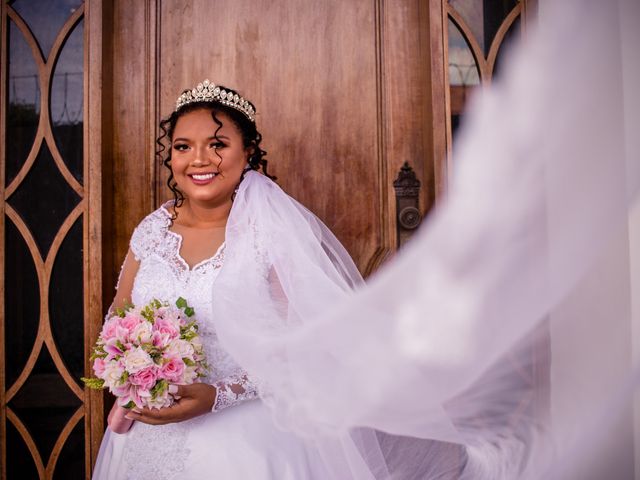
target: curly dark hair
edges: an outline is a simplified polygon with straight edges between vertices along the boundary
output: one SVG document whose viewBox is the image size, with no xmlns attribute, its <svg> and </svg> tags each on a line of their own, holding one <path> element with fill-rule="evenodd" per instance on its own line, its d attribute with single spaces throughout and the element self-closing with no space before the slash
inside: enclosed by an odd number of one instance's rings
<svg viewBox="0 0 640 480">
<path fill-rule="evenodd" d="M 161 133 L 156 140 L 156 157 L 160 163 L 169 169 L 169 176 L 167 180 L 167 185 L 173 194 L 175 207 L 180 207 L 184 201 L 184 195 L 178 188 L 171 167 L 171 144 L 175 127 L 179 118 L 188 113 L 199 109 L 210 110 L 214 122 L 219 126 L 214 133 L 215 138 L 223 124 L 216 115 L 221 113 L 228 116 L 241 133 L 244 147 L 252 147 L 252 152 L 248 159 L 248 166 L 242 173 L 240 180 L 241 183 L 247 171 L 251 170 L 262 171 L 269 179 L 276 180 L 275 176 L 269 175 L 267 168 L 266 151 L 260 148 L 262 136 L 256 127 L 255 123 L 238 110 L 215 101 L 200 101 L 190 103 L 173 112 L 159 123 Z M 177 217 L 177 212 L 174 207 L 172 221 Z M 229 92 L 238 93 L 231 89 L 220 86 Z M 219 153 L 215 152 L 221 158 Z"/>
</svg>

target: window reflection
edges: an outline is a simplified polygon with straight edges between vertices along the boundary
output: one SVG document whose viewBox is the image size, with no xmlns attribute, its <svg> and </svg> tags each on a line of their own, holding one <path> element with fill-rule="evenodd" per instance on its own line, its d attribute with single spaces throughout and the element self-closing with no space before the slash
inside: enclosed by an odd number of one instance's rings
<svg viewBox="0 0 640 480">
<path fill-rule="evenodd" d="M 457 11 L 467 24 L 473 33 L 475 38 L 487 57 L 491 44 L 500 26 L 507 16 L 513 9 L 518 4 L 518 0 L 449 0 L 449 4 Z"/>
<path fill-rule="evenodd" d="M 83 24 L 81 20 L 71 33 L 64 45 L 55 68 L 50 97 L 50 110 L 53 134 L 59 151 L 66 165 L 77 180 L 82 183 L 83 157 L 83 69 Z"/>
<path fill-rule="evenodd" d="M 493 78 L 499 77 L 505 58 L 513 45 L 521 35 L 521 20 L 518 16 L 508 30 L 497 54 L 493 70 Z"/>
<path fill-rule="evenodd" d="M 449 49 L 449 66 L 448 64 L 450 91 L 451 127 L 454 138 L 459 126 L 463 110 L 468 97 L 471 93 L 474 87 L 480 83 L 480 76 L 478 64 L 471 50 L 467 41 L 453 21 L 449 18 L 448 27 Z"/>
<path fill-rule="evenodd" d="M 60 30 L 69 17 L 83 2 L 80 0 L 17 0 L 12 3 L 12 7 L 23 19 L 33 33 L 46 60 L 58 34 Z"/>
<path fill-rule="evenodd" d="M 8 91 L 9 101 L 7 110 L 6 159 L 5 176 L 7 185 L 15 178 L 30 152 L 38 126 L 40 110 L 40 88 L 36 65 L 32 53 L 21 32 L 13 22 L 9 21 L 8 26 L 9 40 Z"/>
</svg>

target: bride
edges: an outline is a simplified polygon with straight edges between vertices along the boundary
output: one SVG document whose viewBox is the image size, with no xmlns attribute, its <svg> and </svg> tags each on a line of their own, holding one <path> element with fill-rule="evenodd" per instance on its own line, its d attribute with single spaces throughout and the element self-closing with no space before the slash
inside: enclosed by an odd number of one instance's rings
<svg viewBox="0 0 640 480">
<path fill-rule="evenodd" d="M 163 163 L 171 170 L 168 184 L 175 197 L 142 220 L 131 237 L 129 251 L 123 264 L 111 310 L 129 303 L 142 306 L 155 298 L 171 301 L 183 296 L 195 310 L 210 369 L 208 376 L 202 383 L 171 387 L 178 400 L 172 407 L 161 409 L 125 409 L 114 404 L 93 474 L 95 480 L 117 479 L 214 478 L 289 479 L 374 478 L 359 452 L 366 448 L 366 432 L 359 432 L 357 440 L 361 450 L 357 450 L 355 434 L 341 438 L 303 438 L 279 428 L 261 399 L 261 389 L 224 349 L 217 334 L 216 322 L 235 322 L 233 315 L 215 318 L 214 303 L 227 301 L 231 307 L 243 302 L 260 302 L 259 296 L 265 294 L 282 309 L 287 309 L 285 296 L 277 276 L 285 277 L 288 272 L 276 271 L 270 262 L 260 219 L 260 209 L 275 202 L 296 204 L 272 182 L 266 172 L 265 152 L 260 148 L 261 136 L 255 125 L 255 107 L 234 91 L 205 81 L 178 97 L 175 111 L 160 124 L 163 133 L 158 142 L 168 139 L 170 144 Z M 334 261 L 341 263 L 322 275 L 333 276 L 329 282 L 316 284 L 319 289 L 329 284 L 345 291 L 361 280 L 354 265 L 337 241 L 333 241 Z M 242 237 L 248 248 L 240 258 L 234 257 L 238 245 L 229 245 L 224 232 L 244 221 Z M 241 271 L 226 285 L 233 290 L 231 299 L 218 298 L 219 274 L 228 266 Z M 260 309 L 272 308 L 272 303 L 255 303 Z M 327 254 L 317 264 L 332 263 Z M 338 268 L 347 268 L 344 278 L 338 274 Z M 241 273 L 244 267 L 252 269 L 252 273 Z"/>
</svg>

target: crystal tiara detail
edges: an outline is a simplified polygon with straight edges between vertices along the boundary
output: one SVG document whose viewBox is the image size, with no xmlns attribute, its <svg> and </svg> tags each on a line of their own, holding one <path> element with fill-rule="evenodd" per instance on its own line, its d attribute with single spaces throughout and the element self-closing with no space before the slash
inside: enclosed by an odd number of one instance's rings
<svg viewBox="0 0 640 480">
<path fill-rule="evenodd" d="M 217 102 L 235 109 L 241 112 L 251 121 L 255 123 L 255 110 L 253 105 L 235 92 L 225 90 L 225 87 L 215 85 L 207 79 L 200 83 L 193 89 L 187 90 L 178 97 L 175 110 L 178 110 L 185 105 L 195 102 Z"/>
</svg>

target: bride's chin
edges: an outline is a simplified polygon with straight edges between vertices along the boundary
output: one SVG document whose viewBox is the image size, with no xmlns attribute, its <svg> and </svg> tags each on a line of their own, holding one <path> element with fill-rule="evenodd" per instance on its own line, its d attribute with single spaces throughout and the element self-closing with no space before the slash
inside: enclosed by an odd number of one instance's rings
<svg viewBox="0 0 640 480">
<path fill-rule="evenodd" d="M 232 192 L 209 191 L 207 192 L 203 191 L 197 192 L 190 191 L 192 192 L 185 192 L 185 198 L 187 202 L 190 201 L 204 207 L 213 208 L 222 204 L 231 203 L 232 199 Z"/>
</svg>

